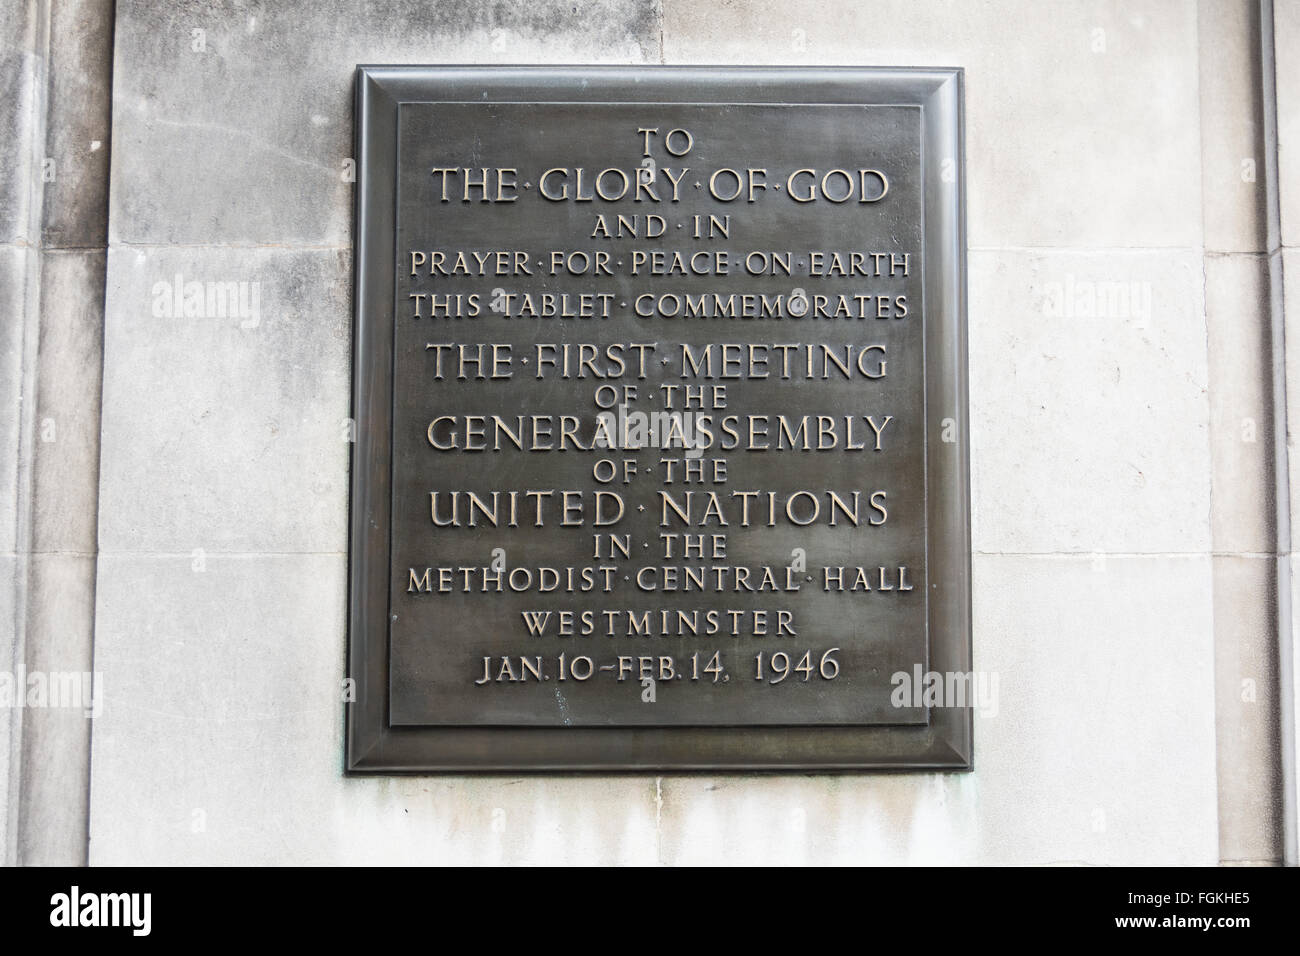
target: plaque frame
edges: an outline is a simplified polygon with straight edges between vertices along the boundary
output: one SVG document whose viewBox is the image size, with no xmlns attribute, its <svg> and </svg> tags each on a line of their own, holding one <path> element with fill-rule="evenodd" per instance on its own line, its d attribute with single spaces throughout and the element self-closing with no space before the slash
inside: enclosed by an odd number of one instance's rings
<svg viewBox="0 0 1300 956">
<path fill-rule="evenodd" d="M 356 69 L 355 126 L 357 172 L 354 229 L 353 418 L 357 425 L 351 451 L 348 583 L 348 671 L 354 695 L 346 708 L 345 772 L 352 774 L 579 772 L 811 772 L 965 770 L 973 769 L 973 707 L 933 707 L 927 724 L 858 726 L 500 727 L 396 727 L 388 721 L 389 574 L 393 320 L 395 314 L 397 113 L 404 102 L 776 103 L 917 105 L 922 113 L 924 340 L 929 408 L 927 489 L 930 671 L 971 673 L 971 573 L 967 356 L 963 77 L 961 68 L 510 66 L 360 66 Z M 937 419 L 954 418 L 955 441 L 943 442 Z"/>
</svg>

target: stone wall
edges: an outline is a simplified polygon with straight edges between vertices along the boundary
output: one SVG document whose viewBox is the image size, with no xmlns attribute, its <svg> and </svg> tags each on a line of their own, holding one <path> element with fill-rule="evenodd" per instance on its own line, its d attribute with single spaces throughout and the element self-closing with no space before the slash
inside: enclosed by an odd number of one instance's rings
<svg viewBox="0 0 1300 956">
<path fill-rule="evenodd" d="M 374 862 L 1216 863 L 1280 861 L 1295 773 L 1290 517 L 1300 502 L 1285 430 L 1288 400 L 1300 403 L 1300 353 L 1283 347 L 1286 315 L 1300 315 L 1290 259 L 1300 231 L 1300 65 L 1271 51 L 1300 48 L 1298 0 L 995 2 L 632 0 L 359 4 L 117 1 L 113 28 L 108 3 L 0 0 L 5 59 L 0 181 L 0 395 L 15 414 L 0 417 L 0 614 L 0 653 L 45 669 L 90 667 L 104 674 L 104 713 L 94 720 L 0 709 L 0 796 L 10 861 L 95 863 Z M 975 667 L 999 674 L 998 713 L 976 718 L 976 770 L 971 774 L 344 778 L 341 765 L 350 366 L 353 70 L 358 63 L 599 63 L 934 65 L 966 68 Z M 173 316 L 159 296 L 179 278 L 256 284 L 252 316 Z M 1124 306 L 1061 308 L 1082 289 L 1124 289 Z M 81 179 L 40 182 L 43 157 L 74 157 Z M 58 441 L 41 441 L 43 419 L 56 420 Z"/>
</svg>

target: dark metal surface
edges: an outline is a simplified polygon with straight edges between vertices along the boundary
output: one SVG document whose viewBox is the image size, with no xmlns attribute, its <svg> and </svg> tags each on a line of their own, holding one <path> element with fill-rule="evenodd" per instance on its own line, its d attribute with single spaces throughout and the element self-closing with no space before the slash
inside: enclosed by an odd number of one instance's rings
<svg viewBox="0 0 1300 956">
<path fill-rule="evenodd" d="M 359 67 L 357 93 L 358 182 L 349 671 L 357 692 L 348 709 L 347 767 L 350 771 L 968 768 L 972 753 L 970 706 L 896 706 L 892 674 L 970 672 L 969 518 L 960 72 L 951 70 Z M 780 421 L 829 429 L 829 449 L 704 448 L 697 457 L 707 475 L 725 458 L 726 481 L 681 483 L 682 448 L 594 448 L 597 387 L 638 389 L 622 410 L 666 429 L 664 385 L 725 385 L 725 407 L 693 407 L 680 424 L 694 436 L 760 421 L 758 445 L 775 444 Z M 763 295 L 776 306 L 768 317 L 671 317 L 677 301 Z M 725 556 L 665 556 L 663 533 L 725 535 Z M 725 354 L 767 356 L 744 374 L 698 378 L 683 357 L 711 354 L 718 372 Z M 720 169 L 765 170 L 753 200 L 722 201 L 735 177 L 710 178 Z M 553 270 L 552 252 L 609 253 L 608 272 Z M 887 173 L 888 194 L 796 202 L 790 191 L 826 186 L 834 198 L 878 183 L 865 169 Z M 725 567 L 719 588 L 665 591 L 668 574 Z M 652 274 L 653 255 L 705 253 L 703 274 Z M 493 415 L 527 438 L 540 419 L 539 448 L 493 450 Z M 825 567 L 865 568 L 871 592 L 825 589 Z M 862 276 L 817 275 L 815 255 L 856 253 Z M 789 255 L 793 274 L 749 274 L 742 264 L 749 253 Z M 594 568 L 591 587 L 539 589 L 542 567 L 567 575 Z M 688 129 L 694 139 L 680 157 L 636 131 Z M 596 491 L 622 503 L 622 518 L 594 528 Z M 592 634 L 558 635 L 560 612 L 588 613 Z M 489 177 L 464 203 L 461 176 L 430 171 L 470 168 Z M 717 633 L 681 634 L 677 611 L 716 624 Z M 439 527 L 430 517 L 434 493 L 448 518 L 454 494 L 460 527 Z M 599 458 L 636 471 L 602 483 L 592 473 Z M 468 527 L 469 494 L 501 508 Z M 821 355 L 866 357 L 846 378 Z M 734 568 L 744 568 L 776 588 L 738 588 Z M 620 214 L 636 236 L 596 236 L 599 215 L 613 232 Z M 544 636 L 530 636 L 524 612 L 550 613 Z M 660 499 L 692 500 L 689 528 Z M 596 533 L 616 534 L 633 552 L 625 558 L 607 539 L 598 558 Z M 463 448 L 474 422 L 483 425 L 487 450 Z M 857 526 L 832 504 L 830 494 L 858 506 Z M 712 215 L 726 218 L 712 237 L 696 237 Z M 574 425 L 569 447 L 555 451 L 565 418 Z M 676 459 L 677 481 L 665 483 L 662 458 Z M 588 680 L 571 670 L 576 657 L 592 662 Z M 910 255 L 906 272 L 884 259 L 886 253 Z M 628 635 L 629 614 L 653 633 Z M 457 366 L 462 347 L 484 363 Z M 773 654 L 785 654 L 786 678 L 772 668 Z M 873 428 L 890 415 L 876 451 Z"/>
</svg>

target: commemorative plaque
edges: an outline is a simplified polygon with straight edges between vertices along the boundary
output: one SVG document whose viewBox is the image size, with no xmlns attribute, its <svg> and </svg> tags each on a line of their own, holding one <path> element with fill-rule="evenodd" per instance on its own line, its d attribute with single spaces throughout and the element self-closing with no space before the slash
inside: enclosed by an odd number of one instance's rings
<svg viewBox="0 0 1300 956">
<path fill-rule="evenodd" d="M 357 76 L 356 306 L 351 520 L 347 769 L 354 772 L 969 768 L 971 764 L 970 577 L 961 81 L 959 70 L 360 67 Z"/>
</svg>

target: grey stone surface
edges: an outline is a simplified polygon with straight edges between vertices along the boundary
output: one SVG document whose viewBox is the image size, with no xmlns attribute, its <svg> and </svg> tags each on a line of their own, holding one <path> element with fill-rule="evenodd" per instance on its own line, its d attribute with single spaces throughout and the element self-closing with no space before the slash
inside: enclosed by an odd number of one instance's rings
<svg viewBox="0 0 1300 956">
<path fill-rule="evenodd" d="M 344 161 L 353 155 L 351 114 L 355 65 L 379 63 L 658 62 L 659 28 L 655 4 L 644 0 L 515 0 L 487 5 L 468 0 L 453 0 L 431 7 L 420 0 L 406 0 L 380 9 L 342 3 L 325 12 L 312 0 L 215 7 L 193 4 L 161 5 L 143 0 L 125 0 L 117 5 L 114 136 L 120 160 L 113 167 L 111 238 L 130 243 L 265 242 L 345 244 L 350 241 L 353 186 L 343 179 Z"/>
<path fill-rule="evenodd" d="M 96 542 L 102 353 L 103 289 L 106 254 L 102 251 L 47 251 L 43 257 L 41 319 L 34 432 L 32 549 L 37 552 L 59 551 L 94 555 Z"/>
<path fill-rule="evenodd" d="M 1289 247 L 1300 246 L 1300 59 L 1295 54 L 1300 48 L 1300 3 L 1295 0 L 1273 0 L 1276 95 L 1277 99 L 1279 184 L 1280 190 L 1280 239 L 1282 244 Z"/>
<path fill-rule="evenodd" d="M 1282 327 L 1285 346 L 1286 409 L 1288 428 L 1285 450 L 1288 468 L 1290 540 L 1282 543 L 1289 548 L 1281 589 L 1287 590 L 1286 573 L 1290 575 L 1289 641 L 1285 616 L 1279 637 L 1281 747 L 1283 755 L 1283 853 L 1288 865 L 1300 865 L 1300 689 L 1300 565 L 1295 548 L 1300 528 L 1300 462 L 1296 449 L 1295 432 L 1300 422 L 1300 351 L 1297 318 L 1300 314 L 1300 282 L 1296 271 L 1300 266 L 1300 174 L 1300 66 L 1294 52 L 1300 45 L 1300 4 L 1293 0 L 1274 0 L 1270 5 L 1273 29 L 1272 70 L 1275 97 L 1277 165 L 1277 199 L 1270 219 L 1269 244 L 1273 307 L 1278 325 Z"/>
<path fill-rule="evenodd" d="M 665 777 L 662 786 L 661 859 L 668 864 L 728 863 L 941 864 L 1214 864 L 1217 860 L 1213 713 L 1205 705 L 1214 692 L 1208 557 L 1106 557 L 975 556 L 976 672 L 998 675 L 996 709 L 976 717 L 976 771 L 969 775 L 897 775 L 821 777 Z"/>
<path fill-rule="evenodd" d="M 1300 249 L 1281 249 L 1270 255 L 1271 293 L 1275 299 L 1274 308 L 1280 311 L 1284 319 L 1285 340 L 1283 344 L 1285 352 L 1286 410 L 1288 426 L 1286 449 L 1288 462 L 1289 504 L 1292 526 L 1291 549 L 1295 550 L 1300 543 L 1300 472 L 1300 454 L 1295 435 L 1300 426 L 1300 336 L 1297 332 L 1297 321 L 1300 315 Z"/>
<path fill-rule="evenodd" d="M 1213 546 L 1216 553 L 1241 552 L 1258 554 L 1272 552 L 1276 545 L 1276 493 L 1273 456 L 1272 359 L 1267 262 L 1264 256 L 1206 254 L 1205 283 L 1211 429 Z"/>
<path fill-rule="evenodd" d="M 1297 769 L 1300 764 L 1300 749 L 1295 736 L 1295 729 L 1300 721 L 1300 702 L 1297 698 L 1296 688 L 1300 681 L 1300 618 L 1293 610 L 1300 606 L 1300 553 L 1293 551 L 1286 557 L 1285 570 L 1289 572 L 1289 582 L 1292 613 L 1290 621 L 1290 645 L 1278 647 L 1281 664 L 1279 669 L 1281 732 L 1281 771 L 1284 783 L 1282 798 L 1283 831 L 1281 837 L 1284 862 L 1289 866 L 1296 866 L 1300 861 L 1300 838 L 1296 826 L 1296 812 L 1297 790 L 1300 786 Z M 1278 643 L 1288 640 L 1284 631 Z M 1285 576 L 1280 579 L 1283 587 L 1287 586 Z"/>
<path fill-rule="evenodd" d="M 39 63 L 36 55 L 38 0 L 0 0 L 0 171 L 0 243 L 31 239 L 30 205 L 31 199 L 36 111 Z"/>
<path fill-rule="evenodd" d="M 1217 694 L 1216 722 L 1221 860 L 1226 862 L 1281 863 L 1281 770 L 1277 720 L 1278 680 L 1276 645 L 1276 559 L 1272 557 L 1217 556 L 1213 558 L 1216 679 Z"/>
<path fill-rule="evenodd" d="M 45 250 L 42 255 L 40 325 L 36 356 L 29 527 L 24 653 L 28 673 L 46 674 L 52 687 L 74 679 L 79 690 L 89 693 L 94 625 L 100 386 L 105 253 L 101 250 Z M 91 724 L 80 704 L 26 710 L 22 730 L 22 765 L 16 859 L 26 865 L 82 865 L 86 859 Z"/>
<path fill-rule="evenodd" d="M 1217 861 L 1213 641 L 1210 560 L 1204 555 L 1141 557 L 1105 555 L 1088 558 L 978 558 L 975 564 L 975 667 L 1001 674 L 998 717 L 976 723 L 981 847 L 986 859 L 1005 862 L 1031 857 L 1046 862 L 1213 864 Z"/>
<path fill-rule="evenodd" d="M 1266 147 L 1263 140 L 1262 85 L 1259 39 L 1259 0 L 1198 0 L 1200 118 L 1204 223 L 1204 245 L 1213 252 L 1260 252 L 1266 249 Z"/>
<path fill-rule="evenodd" d="M 655 793 L 653 780 L 633 778 L 346 778 L 342 770 L 345 559 L 338 555 L 212 555 L 199 570 L 189 556 L 103 554 L 101 564 L 95 665 L 104 675 L 106 708 L 94 727 L 91 862 L 97 865 L 151 863 L 219 864 L 293 861 L 319 863 L 473 863 L 654 862 Z M 166 600 L 141 601 L 140 594 L 166 596 Z"/>
<path fill-rule="evenodd" d="M 702 3 L 697 0 L 664 0 L 664 53 L 666 63 L 902 65 L 961 66 L 965 67 L 970 242 L 972 246 L 1195 247 L 1202 238 L 1197 88 L 1197 12 L 1195 4 L 1164 0 L 1117 4 L 1102 0 L 1065 4 L 1004 0 L 973 4 L 887 0 L 870 3 L 768 0 L 752 3 Z"/>
<path fill-rule="evenodd" d="M 346 251 L 259 248 L 117 247 L 110 251 L 102 440 L 100 545 L 106 551 L 346 551 L 351 265 Z M 215 308 L 201 316 L 175 314 L 173 294 L 178 275 L 185 284 L 243 283 L 244 316 L 227 305 L 225 318 Z"/>
<path fill-rule="evenodd" d="M 28 708 L 23 714 L 22 773 L 17 858 L 20 864 L 73 866 L 85 864 L 91 728 L 93 707 L 92 648 L 95 564 L 94 555 L 36 554 L 30 558 L 26 629 L 26 673 L 44 675 L 48 696 L 45 706 Z"/>
<path fill-rule="evenodd" d="M 19 295 L 6 285 L 2 295 L 17 302 L 4 334 L 5 363 L 0 382 L 9 409 L 0 436 L 14 451 L 3 472 L 5 534 L 17 554 L 12 633 L 22 635 L 16 653 L 32 671 L 86 671 L 90 666 L 93 626 L 102 310 L 108 161 L 109 95 L 107 84 L 112 53 L 112 3 L 105 0 L 39 0 L 23 7 L 23 28 L 2 38 L 20 43 L 26 55 L 2 81 L 12 87 L 0 111 L 19 110 L 22 140 L 4 143 L 5 183 L 0 205 L 7 235 L 26 254 Z M 29 863 L 82 863 L 86 857 L 89 727 L 83 717 L 58 709 L 34 708 L 11 721 L 10 779 L 6 859 Z M 10 334 L 18 345 L 18 393 L 11 394 Z M 6 5 L 4 18 L 18 8 Z"/>
<path fill-rule="evenodd" d="M 111 230 L 95 662 L 105 673 L 106 709 L 94 726 L 90 849 L 92 863 L 383 862 L 959 862 L 1208 863 L 1257 845 L 1262 815 L 1219 835 L 1220 782 L 1260 756 L 1253 743 L 1216 767 L 1216 663 L 1235 645 L 1215 640 L 1215 618 L 1259 593 L 1213 565 L 1212 427 L 1231 401 L 1208 398 L 1212 381 L 1249 374 L 1246 364 L 1210 365 L 1205 308 L 1234 300 L 1231 269 L 1207 290 L 1202 249 L 1211 228 L 1237 236 L 1240 210 L 1201 201 L 1214 176 L 1200 117 L 1234 107 L 1239 87 L 1199 94 L 1202 11 L 1193 3 L 902 3 L 685 3 L 640 3 L 395 6 L 382 17 L 295 2 L 216 9 L 128 0 L 118 5 Z M 351 151 L 350 86 L 356 62 L 637 62 L 661 58 L 669 62 L 938 64 L 966 66 L 971 234 L 971 354 L 976 668 L 999 675 L 998 714 L 976 719 L 976 771 L 972 775 L 345 779 L 341 768 L 347 446 L 351 189 L 339 176 Z M 259 282 L 260 321 L 155 315 L 153 288 L 182 280 Z M 1135 293 L 1137 308 L 1064 309 L 1062 297 L 1088 287 L 1096 294 Z M 1234 662 L 1259 660 L 1254 618 L 1242 612 Z"/>
<path fill-rule="evenodd" d="M 1288 248 L 1275 251 L 1270 257 L 1274 309 L 1284 317 L 1286 402 L 1288 428 L 1286 451 L 1288 465 L 1290 532 L 1288 562 L 1291 595 L 1290 644 L 1279 646 L 1282 724 L 1283 771 L 1286 776 L 1284 852 L 1289 865 L 1300 865 L 1300 839 L 1297 804 L 1300 800 L 1300 705 L 1300 550 L 1300 520 L 1300 457 L 1295 434 L 1300 425 L 1300 328 L 1296 325 L 1300 315 L 1300 249 Z M 1279 638 L 1280 643 L 1288 638 L 1284 632 Z"/>
<path fill-rule="evenodd" d="M 35 55 L 37 0 L 0 0 L 0 239 L 0 667 L 12 674 L 15 654 L 20 651 L 20 559 L 16 552 L 19 517 L 19 489 L 26 302 L 29 267 L 33 260 L 25 245 L 31 237 L 31 193 L 36 111 L 34 107 L 39 63 Z M 12 863 L 16 856 L 19 761 L 21 722 L 12 709 L 0 707 L 0 865 Z"/>
<path fill-rule="evenodd" d="M 18 497 L 24 380 L 25 319 L 29 265 L 33 260 L 34 252 L 19 245 L 0 245 L 0 316 L 5 317 L 0 323 L 0 406 L 4 410 L 0 417 L 0 554 L 13 554 L 17 547 Z"/>
<path fill-rule="evenodd" d="M 1231 864 L 1280 863 L 1282 822 L 1277 651 L 1279 612 L 1278 596 L 1277 455 L 1273 378 L 1275 346 L 1267 259 L 1270 144 L 1265 141 L 1264 67 L 1259 3 L 1199 3 L 1202 178 L 1205 224 L 1205 284 L 1212 466 L 1213 586 L 1216 671 L 1216 721 L 1220 859 Z"/>
<path fill-rule="evenodd" d="M 1210 546 L 1207 374 L 1200 252 L 1167 251 L 1091 252 L 1008 250 L 970 253 L 969 307 L 973 541 L 977 552 L 1204 552 Z"/>
<path fill-rule="evenodd" d="M 55 177 L 43 187 L 42 244 L 47 247 L 102 247 L 106 241 L 113 25 L 113 4 L 102 0 L 57 0 L 49 5 L 50 41 L 46 111 L 49 118 L 45 133 L 45 156 L 55 161 Z"/>
<path fill-rule="evenodd" d="M 19 783 L 18 777 L 21 722 L 17 711 L 10 707 L 0 707 L 0 865 L 9 865 L 16 859 L 17 817 L 18 802 L 15 798 Z M 0 552 L 0 668 L 10 674 L 15 674 L 18 649 L 16 638 L 18 581 L 20 562 L 17 556 L 11 553 Z"/>
</svg>

